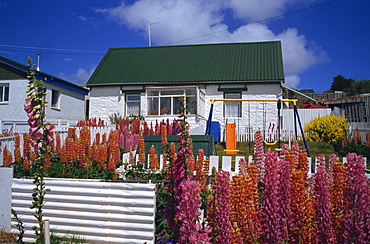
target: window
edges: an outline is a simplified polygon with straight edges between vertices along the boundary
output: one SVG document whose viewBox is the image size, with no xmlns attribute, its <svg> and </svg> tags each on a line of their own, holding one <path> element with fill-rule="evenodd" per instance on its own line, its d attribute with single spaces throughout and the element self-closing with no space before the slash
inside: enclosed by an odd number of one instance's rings
<svg viewBox="0 0 370 244">
<path fill-rule="evenodd" d="M 59 107 L 60 105 L 60 91 L 54 90 L 52 90 L 51 105 L 52 108 L 61 108 Z"/>
<path fill-rule="evenodd" d="M 241 102 L 239 101 L 225 101 L 225 117 L 241 117 Z M 241 99 L 241 94 L 239 93 L 225 93 L 224 96 L 225 99 Z"/>
<path fill-rule="evenodd" d="M 0 84 L 0 103 L 10 102 L 9 101 L 9 84 Z"/>
<path fill-rule="evenodd" d="M 126 95 L 126 114 L 127 116 L 132 115 L 140 115 L 140 94 L 128 94 L 130 95 Z"/>
<path fill-rule="evenodd" d="M 148 109 L 148 115 L 176 115 L 180 114 L 181 110 L 180 103 L 180 98 L 183 97 L 185 98 L 186 108 L 190 114 L 196 114 L 197 110 L 196 88 L 183 88 L 181 89 L 171 90 L 167 89 L 163 90 L 155 89 L 148 89 L 147 95 Z"/>
</svg>

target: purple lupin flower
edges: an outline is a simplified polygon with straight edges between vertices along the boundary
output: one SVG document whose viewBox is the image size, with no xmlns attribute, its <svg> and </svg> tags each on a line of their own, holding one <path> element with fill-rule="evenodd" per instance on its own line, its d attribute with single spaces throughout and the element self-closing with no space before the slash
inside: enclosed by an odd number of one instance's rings
<svg viewBox="0 0 370 244">
<path fill-rule="evenodd" d="M 291 177 L 292 175 L 290 166 L 290 162 L 285 160 L 278 160 L 279 170 L 279 174 L 280 178 L 279 183 L 280 205 L 280 214 L 282 222 L 283 229 L 282 236 L 282 240 L 286 242 L 290 241 L 294 242 L 293 238 L 290 239 L 289 232 L 290 234 L 293 228 L 293 225 L 291 217 L 292 214 L 291 209 Z"/>
<path fill-rule="evenodd" d="M 258 174 L 258 178 L 260 182 L 263 178 L 264 170 L 264 164 L 263 160 L 264 156 L 264 151 L 263 140 L 262 136 L 261 131 L 256 131 L 255 135 L 254 136 L 254 150 L 253 161 L 257 168 Z"/>
<path fill-rule="evenodd" d="M 316 234 L 319 243 L 335 243 L 335 237 L 332 223 L 330 207 L 329 181 L 329 175 L 325 169 L 325 159 L 322 154 L 318 155 L 319 160 L 319 164 L 317 168 L 317 172 L 313 176 L 313 193 L 315 197 L 314 204 L 316 215 Z"/>
<path fill-rule="evenodd" d="M 265 155 L 266 157 L 264 162 L 265 168 L 264 176 L 263 181 L 264 182 L 262 202 L 262 219 L 264 235 L 264 239 L 265 243 L 280 243 L 282 239 L 283 229 L 281 217 L 280 204 L 279 182 L 278 161 L 278 156 L 276 152 L 268 151 Z"/>
<path fill-rule="evenodd" d="M 369 183 L 364 171 L 365 169 L 364 160 L 362 156 L 358 156 L 354 153 L 349 153 L 347 156 L 347 176 L 345 194 L 345 205 L 343 217 L 343 243 L 356 243 L 361 244 L 370 243 L 370 237 L 369 235 L 370 231 L 369 227 L 370 215 L 370 200 Z"/>
<path fill-rule="evenodd" d="M 230 185 L 230 176 L 229 172 L 223 171 L 218 171 L 216 174 L 215 200 L 216 209 L 215 218 L 216 216 L 215 223 L 215 228 L 218 233 L 216 240 L 218 244 L 227 244 L 231 242 L 232 236 L 232 229 L 230 220 L 230 216 L 229 201 L 231 192 Z"/>
</svg>

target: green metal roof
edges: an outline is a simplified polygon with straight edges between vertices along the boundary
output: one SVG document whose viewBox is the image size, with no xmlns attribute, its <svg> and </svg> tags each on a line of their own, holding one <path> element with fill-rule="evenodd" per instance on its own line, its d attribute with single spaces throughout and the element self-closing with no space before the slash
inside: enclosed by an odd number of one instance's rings
<svg viewBox="0 0 370 244">
<path fill-rule="evenodd" d="M 109 49 L 87 83 L 88 86 L 101 85 L 126 84 L 154 84 L 177 83 L 194 83 L 242 81 L 255 81 L 259 82 L 268 81 L 284 81 L 284 76 L 281 45 L 281 41 L 272 41 L 268 42 L 234 43 L 191 45 L 145 47 L 123 48 L 113 48 Z"/>
</svg>

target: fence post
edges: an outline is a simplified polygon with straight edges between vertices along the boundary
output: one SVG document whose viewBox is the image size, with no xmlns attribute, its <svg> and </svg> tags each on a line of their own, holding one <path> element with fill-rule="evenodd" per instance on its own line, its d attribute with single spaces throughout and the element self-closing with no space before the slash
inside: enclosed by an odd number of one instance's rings
<svg viewBox="0 0 370 244">
<path fill-rule="evenodd" d="M 46 219 L 44 221 L 44 234 L 45 244 L 50 244 L 50 230 L 49 221 L 50 220 Z"/>
<path fill-rule="evenodd" d="M 6 231 L 10 231 L 11 229 L 11 206 L 12 194 L 13 172 L 13 168 L 0 168 L 0 229 Z"/>
</svg>

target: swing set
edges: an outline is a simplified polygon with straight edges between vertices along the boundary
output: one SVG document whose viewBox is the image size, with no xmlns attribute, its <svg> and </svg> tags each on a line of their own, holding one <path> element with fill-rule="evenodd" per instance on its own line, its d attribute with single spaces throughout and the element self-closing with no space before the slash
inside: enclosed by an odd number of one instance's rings
<svg viewBox="0 0 370 244">
<path fill-rule="evenodd" d="M 278 133 L 277 137 L 278 141 L 270 142 L 265 141 L 265 145 L 274 145 L 278 144 L 277 151 L 281 150 L 281 119 L 280 115 L 282 106 L 282 102 L 292 102 L 294 109 L 294 124 L 295 134 L 296 140 L 298 136 L 297 133 L 297 120 L 298 122 L 301 134 L 308 157 L 310 157 L 310 155 L 307 144 L 302 126 L 298 112 L 297 106 L 296 104 L 298 100 L 296 99 L 210 99 L 211 105 L 209 115 L 207 122 L 206 131 L 205 135 L 210 135 L 212 123 L 212 118 L 214 105 L 216 101 L 230 101 L 235 102 L 246 101 L 250 102 L 254 101 L 261 102 L 277 102 L 277 112 L 278 110 L 277 119 L 277 129 Z M 235 132 L 230 134 L 226 134 L 226 144 L 228 140 L 234 140 L 236 144 L 236 136 Z M 230 150 L 226 150 L 224 151 L 235 152 L 239 150 L 232 149 Z M 233 126 L 226 124 L 226 129 Z M 265 111 L 265 106 L 264 109 Z M 249 116 L 250 118 L 250 113 Z M 234 127 L 235 129 L 235 124 Z"/>
</svg>

